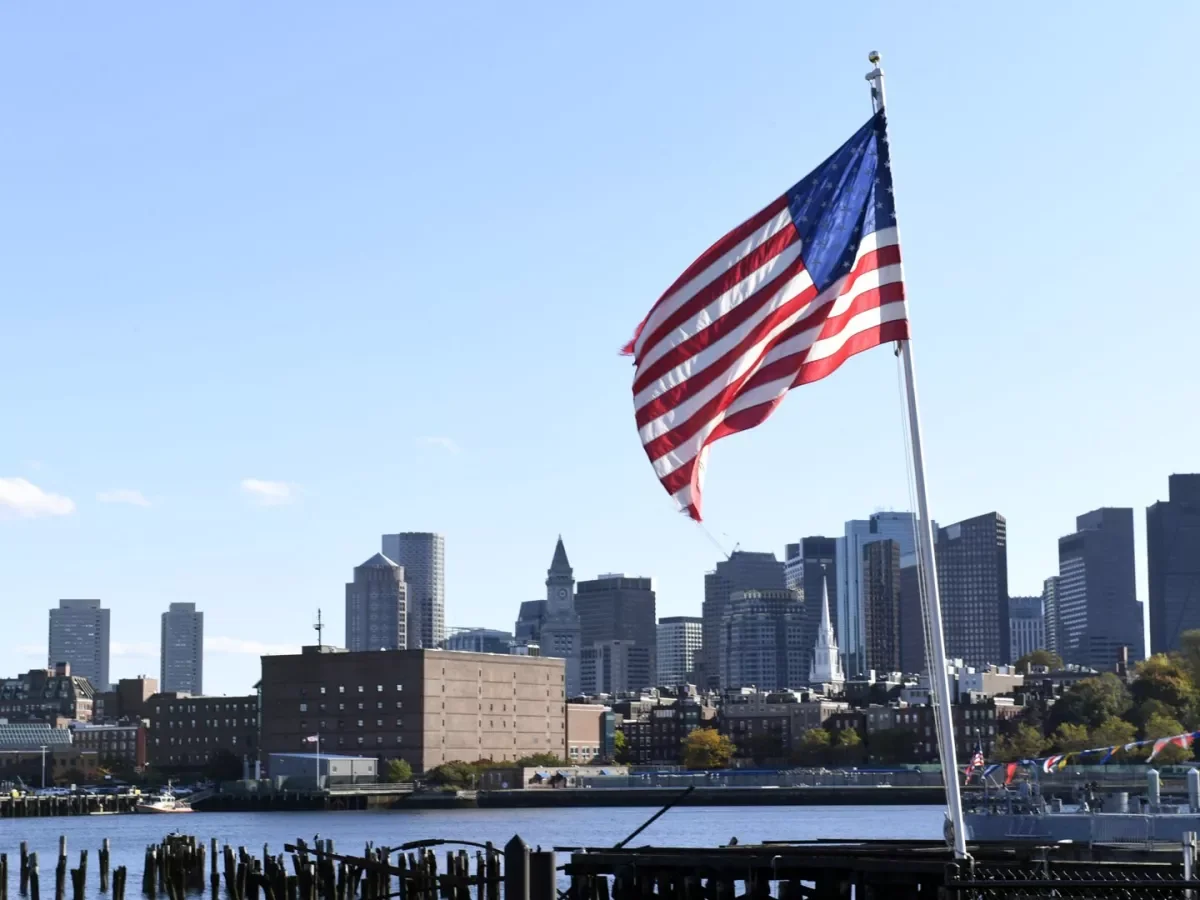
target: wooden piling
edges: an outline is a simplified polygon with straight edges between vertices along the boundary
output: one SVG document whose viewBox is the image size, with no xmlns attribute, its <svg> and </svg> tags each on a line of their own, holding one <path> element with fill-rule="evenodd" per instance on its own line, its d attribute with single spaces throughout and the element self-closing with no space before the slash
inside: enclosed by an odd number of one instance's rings
<svg viewBox="0 0 1200 900">
<path fill-rule="evenodd" d="M 0 900 L 7 900 L 9 879 L 8 876 L 8 857 L 7 853 L 0 853 Z"/>
<path fill-rule="evenodd" d="M 110 842 L 108 838 L 104 838 L 99 852 L 98 857 L 100 888 L 101 893 L 107 893 L 109 889 L 110 861 Z"/>
<path fill-rule="evenodd" d="M 28 865 L 28 883 L 30 900 L 40 900 L 39 869 L 37 852 L 35 851 L 29 854 Z"/>
<path fill-rule="evenodd" d="M 26 895 L 28 891 L 29 873 L 29 854 L 27 841 L 22 841 L 20 845 L 19 894 Z"/>
</svg>

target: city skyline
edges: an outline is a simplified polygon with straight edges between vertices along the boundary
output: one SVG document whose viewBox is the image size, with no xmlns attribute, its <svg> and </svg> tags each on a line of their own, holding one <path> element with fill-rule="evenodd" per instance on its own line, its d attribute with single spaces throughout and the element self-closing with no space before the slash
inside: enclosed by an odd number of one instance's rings
<svg viewBox="0 0 1200 900">
<path fill-rule="evenodd" d="M 834 535 L 875 509 L 910 509 L 895 361 L 886 351 L 863 355 L 795 395 L 763 426 L 714 447 L 703 530 L 682 520 L 647 469 L 629 409 L 630 364 L 616 354 L 631 326 L 696 253 L 813 167 L 869 116 L 865 52 L 878 47 L 887 60 L 892 148 L 924 427 L 931 514 L 943 524 L 997 509 L 1007 520 L 1010 593 L 1031 596 L 1057 568 L 1056 542 L 1082 510 L 1134 507 L 1138 599 L 1148 598 L 1144 509 L 1165 497 L 1168 474 L 1195 470 L 1193 349 L 1200 309 L 1171 294 L 1158 317 L 1126 315 L 1153 259 L 1158 280 L 1187 282 L 1186 256 L 1161 253 L 1161 233 L 1185 233 L 1194 185 L 1158 148 L 1197 146 L 1187 69 L 1199 9 L 1180 6 L 1169 30 L 1153 17 L 1086 16 L 1048 5 L 1018 17 L 988 6 L 945 12 L 870 4 L 862 16 L 776 4 L 755 49 L 732 71 L 714 67 L 745 15 L 729 6 L 686 17 L 666 7 L 638 8 L 638 29 L 608 8 L 484 9 L 373 6 L 345 16 L 314 8 L 247 11 L 232 31 L 221 12 L 177 6 L 76 10 L 69 24 L 36 4 L 12 8 L 1 71 L 21 87 L 6 112 L 17 140 L 0 147 L 0 162 L 16 179 L 0 229 L 8 342 L 0 364 L 8 438 L 0 449 L 0 592 L 7 614 L 0 655 L 15 670 L 45 664 L 45 610 L 61 597 L 101 597 L 112 610 L 111 678 L 157 669 L 159 615 L 168 602 L 192 602 L 206 611 L 207 691 L 238 694 L 254 682 L 260 652 L 312 642 L 316 609 L 327 611 L 330 641 L 343 641 L 336 602 L 352 567 L 377 549 L 380 534 L 407 526 L 448 535 L 446 598 L 453 621 L 511 629 L 515 603 L 538 596 L 548 548 L 561 530 L 580 576 L 617 569 L 654 575 L 660 615 L 694 615 L 703 572 L 737 546 L 775 552 L 806 535 Z M 801 33 L 830 36 L 796 58 L 795 79 L 822 90 L 767 89 Z M 735 107 L 754 128 L 713 129 Z M 1154 229 L 1125 228 L 1112 255 L 1113 224 L 1153 221 Z M 1064 47 L 1087 47 L 1087 78 Z M 454 243 L 465 216 L 481 239 Z M 461 51 L 451 60 L 435 36 L 449 34 Z M 1136 366 L 1111 364 L 1123 348 L 1134 348 Z M 405 404 L 380 415 L 400 387 Z M 1114 135 L 1112 109 L 1128 116 Z"/>
</svg>

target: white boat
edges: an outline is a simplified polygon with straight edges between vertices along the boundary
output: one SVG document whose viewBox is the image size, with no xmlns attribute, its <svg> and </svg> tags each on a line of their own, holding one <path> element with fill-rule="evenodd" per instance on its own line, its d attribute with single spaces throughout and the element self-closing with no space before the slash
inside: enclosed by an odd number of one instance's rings
<svg viewBox="0 0 1200 900">
<path fill-rule="evenodd" d="M 167 786 L 159 794 L 147 798 L 136 806 L 136 813 L 157 814 L 191 813 L 193 810 L 189 803 L 176 797 L 169 782 Z"/>
</svg>

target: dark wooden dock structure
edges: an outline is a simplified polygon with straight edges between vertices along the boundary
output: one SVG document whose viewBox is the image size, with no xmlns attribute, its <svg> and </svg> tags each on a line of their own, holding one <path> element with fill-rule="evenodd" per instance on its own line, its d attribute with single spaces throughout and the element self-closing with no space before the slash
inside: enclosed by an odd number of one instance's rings
<svg viewBox="0 0 1200 900">
<path fill-rule="evenodd" d="M 0 795 L 0 818 L 9 818 L 82 815 L 133 812 L 142 797 L 133 794 L 107 795 L 76 794 L 72 795 L 32 795 L 14 796 L 10 795 Z"/>
</svg>

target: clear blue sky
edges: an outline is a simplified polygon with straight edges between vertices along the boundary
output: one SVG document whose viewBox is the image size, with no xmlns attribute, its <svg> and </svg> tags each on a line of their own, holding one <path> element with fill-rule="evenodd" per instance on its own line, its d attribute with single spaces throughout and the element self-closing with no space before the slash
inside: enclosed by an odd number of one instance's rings
<svg viewBox="0 0 1200 900">
<path fill-rule="evenodd" d="M 935 518 L 945 523 L 996 509 L 1008 518 L 1011 592 L 1032 594 L 1057 567 L 1056 542 L 1080 513 L 1102 505 L 1134 506 L 1139 530 L 1139 583 L 1144 597 L 1144 507 L 1165 495 L 1167 474 L 1200 467 L 1193 220 L 1198 198 L 1193 49 L 1200 13 L 1183 2 L 1134 13 L 1124 4 L 913 5 L 709 4 L 276 4 L 8 5 L 0 14 L 0 78 L 6 129 L 0 145 L 0 474 L 10 501 L 0 513 L 0 676 L 45 664 L 47 609 L 61 597 L 100 597 L 113 611 L 112 678 L 157 670 L 159 615 L 171 601 L 196 601 L 206 613 L 208 691 L 245 692 L 257 678 L 257 645 L 300 645 L 319 606 L 341 640 L 344 583 L 389 530 L 439 530 L 447 536 L 447 622 L 510 628 L 519 601 L 537 597 L 560 531 L 579 577 L 617 570 L 656 577 L 660 614 L 696 614 L 718 549 L 665 497 L 637 443 L 629 392 L 631 365 L 616 352 L 654 299 L 707 244 L 810 170 L 869 116 L 866 51 L 885 52 L 895 167 Z M 832 378 L 792 393 L 766 426 L 713 448 L 705 497 L 707 526 L 724 546 L 776 550 L 806 534 L 840 534 L 844 520 L 908 505 L 895 359 L 883 349 L 855 358 Z"/>
</svg>

